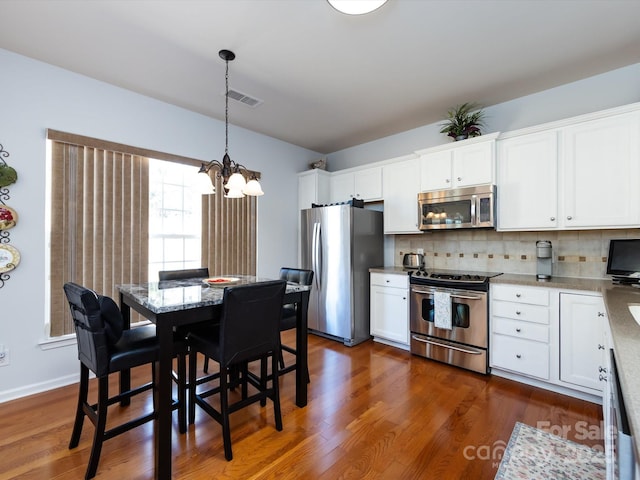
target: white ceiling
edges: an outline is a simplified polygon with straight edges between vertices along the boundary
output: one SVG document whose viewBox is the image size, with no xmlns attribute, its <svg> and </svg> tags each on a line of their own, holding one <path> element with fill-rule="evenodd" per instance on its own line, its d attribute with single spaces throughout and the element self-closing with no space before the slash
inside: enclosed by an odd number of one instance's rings
<svg viewBox="0 0 640 480">
<path fill-rule="evenodd" d="M 230 65 L 230 87 L 264 101 L 257 109 L 230 101 L 229 122 L 324 154 L 442 120 L 451 106 L 469 101 L 488 106 L 631 64 L 640 63 L 640 0 L 390 0 L 373 14 L 352 17 L 338 13 L 324 0 L 83 0 L 0 0 L 0 47 L 219 119 L 224 119 L 224 64 L 217 51 L 230 48 L 238 56 Z"/>
</svg>

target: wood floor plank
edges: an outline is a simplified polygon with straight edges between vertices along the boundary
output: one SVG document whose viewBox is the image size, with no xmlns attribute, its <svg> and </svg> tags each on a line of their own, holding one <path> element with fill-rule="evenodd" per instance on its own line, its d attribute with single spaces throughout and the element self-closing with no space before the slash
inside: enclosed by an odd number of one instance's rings
<svg viewBox="0 0 640 480">
<path fill-rule="evenodd" d="M 231 415 L 234 460 L 228 463 L 224 458 L 220 426 L 198 408 L 195 423 L 181 436 L 174 421 L 173 444 L 174 478 L 191 480 L 218 479 L 321 479 L 493 479 L 515 423 L 520 422 L 563 433 L 570 439 L 596 448 L 602 448 L 601 406 L 496 377 L 481 375 L 414 356 L 407 352 L 369 341 L 351 348 L 311 334 L 309 340 L 310 377 L 308 406 L 302 409 L 295 406 L 295 381 L 293 373 L 280 378 L 284 431 L 275 430 L 272 404 L 263 409 L 257 404 Z M 70 451 L 67 447 L 72 426 L 78 386 L 73 385 L 0 405 L 0 480 L 67 480 L 83 478 L 91 446 L 93 426 L 86 420 L 79 447 Z M 154 425 L 148 424 L 105 442 L 96 478 L 138 480 L 152 478 Z M 153 405 L 149 395 L 127 408 L 110 407 L 110 424 L 133 416 Z M 133 381 L 147 381 L 148 369 L 135 369 Z M 284 332 L 284 339 L 294 343 L 295 332 Z M 92 381 L 91 389 L 94 396 L 96 385 Z M 117 388 L 115 378 L 111 388 Z"/>
</svg>

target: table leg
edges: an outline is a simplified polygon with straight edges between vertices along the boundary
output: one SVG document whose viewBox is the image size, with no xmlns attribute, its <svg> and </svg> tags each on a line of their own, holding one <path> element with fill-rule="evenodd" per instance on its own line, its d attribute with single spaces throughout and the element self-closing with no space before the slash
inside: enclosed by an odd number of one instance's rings
<svg viewBox="0 0 640 480">
<path fill-rule="evenodd" d="M 296 361 L 296 405 L 304 408 L 307 404 L 307 381 L 308 359 L 308 321 L 307 316 L 309 297 L 309 292 L 303 292 L 299 303 L 297 307 L 296 347 L 297 356 Z"/>
<path fill-rule="evenodd" d="M 119 378 L 120 388 L 120 392 L 125 392 L 130 390 L 131 381 L 130 378 L 130 369 L 120 370 Z M 124 303 L 122 294 L 120 294 L 120 306 L 121 312 L 123 319 L 123 329 L 130 329 L 130 306 Z M 130 405 L 130 397 L 126 397 L 120 401 L 121 406 L 125 406 Z"/>
<path fill-rule="evenodd" d="M 159 322 L 156 326 L 160 351 L 160 356 L 156 366 L 156 410 L 158 414 L 157 424 L 155 430 L 155 479 L 171 479 L 172 461 L 172 449 L 171 445 L 172 435 L 172 369 L 173 347 L 173 329 L 169 322 Z"/>
</svg>

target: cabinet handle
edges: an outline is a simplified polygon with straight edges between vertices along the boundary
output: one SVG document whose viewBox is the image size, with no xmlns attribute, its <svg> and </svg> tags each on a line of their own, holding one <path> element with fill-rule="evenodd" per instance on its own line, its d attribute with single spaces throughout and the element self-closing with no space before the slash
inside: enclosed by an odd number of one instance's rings
<svg viewBox="0 0 640 480">
<path fill-rule="evenodd" d="M 516 358 L 521 359 L 521 354 L 516 354 Z"/>
<path fill-rule="evenodd" d="M 461 177 L 457 177 L 457 181 L 461 181 L 463 179 Z"/>
<path fill-rule="evenodd" d="M 607 377 L 603 375 L 599 375 L 599 379 L 600 381 L 604 381 L 604 382 L 608 381 Z"/>
<path fill-rule="evenodd" d="M 520 333 L 521 332 L 521 328 L 516 328 L 516 332 Z"/>
<path fill-rule="evenodd" d="M 555 221 L 556 219 L 556 218 L 552 216 L 551 218 L 550 216 L 550 220 L 552 221 Z"/>
<path fill-rule="evenodd" d="M 516 315 L 521 315 L 521 311 L 516 311 L 516 313 L 515 311 Z"/>
<path fill-rule="evenodd" d="M 386 281 L 385 279 L 386 283 L 388 283 L 391 281 L 387 279 Z"/>
<path fill-rule="evenodd" d="M 601 344 L 598 344 L 598 350 L 604 350 L 605 348 L 605 346 Z"/>
<path fill-rule="evenodd" d="M 522 297 L 521 296 L 521 294 L 517 293 L 515 296 L 518 298 Z"/>
<path fill-rule="evenodd" d="M 445 181 L 446 183 L 450 183 L 450 179 L 446 179 Z"/>
<path fill-rule="evenodd" d="M 572 216 L 567 216 L 567 220 L 572 220 Z"/>
<path fill-rule="evenodd" d="M 406 300 L 406 297 L 401 298 L 404 300 Z"/>
<path fill-rule="evenodd" d="M 602 373 L 606 373 L 607 371 L 607 369 L 605 367 L 599 366 L 599 372 Z"/>
<path fill-rule="evenodd" d="M 605 316 L 604 312 L 598 312 L 598 317 L 603 317 Z"/>
</svg>

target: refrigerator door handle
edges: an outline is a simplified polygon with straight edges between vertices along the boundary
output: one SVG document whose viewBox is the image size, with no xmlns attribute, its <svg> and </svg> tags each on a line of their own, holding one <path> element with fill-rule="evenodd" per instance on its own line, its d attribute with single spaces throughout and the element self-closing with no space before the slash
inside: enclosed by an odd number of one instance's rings
<svg viewBox="0 0 640 480">
<path fill-rule="evenodd" d="M 321 262 L 321 223 L 315 223 L 314 228 L 312 246 L 312 267 L 315 273 L 315 278 L 316 288 L 319 290 L 321 287 L 321 281 L 322 273 L 320 268 Z"/>
</svg>

